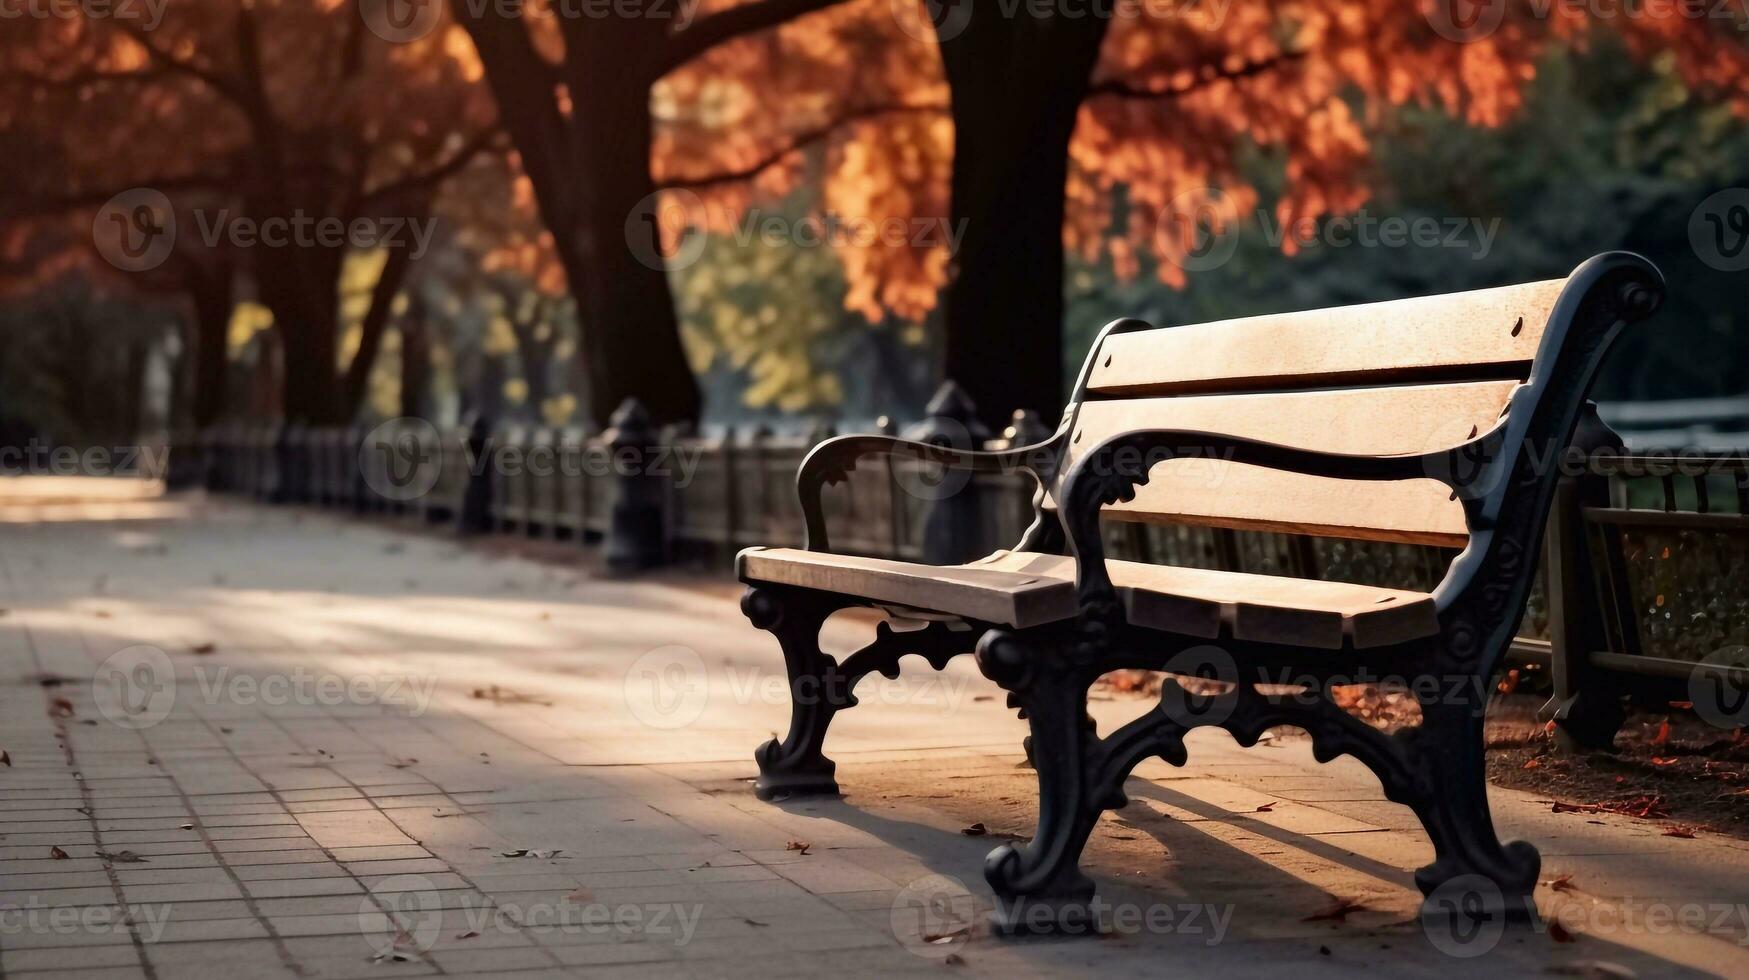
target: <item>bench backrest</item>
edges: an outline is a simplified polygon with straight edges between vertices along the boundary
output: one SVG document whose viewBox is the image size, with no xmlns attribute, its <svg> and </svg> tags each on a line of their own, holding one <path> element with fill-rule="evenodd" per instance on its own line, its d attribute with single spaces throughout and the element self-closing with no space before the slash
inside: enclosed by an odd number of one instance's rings
<svg viewBox="0 0 1749 980">
<path fill-rule="evenodd" d="M 1475 291 L 1177 327 L 1108 331 L 1091 353 L 1071 415 L 1062 473 L 1068 473 L 1078 455 L 1123 431 L 1158 428 L 1216 432 L 1327 452 L 1374 455 L 1420 454 L 1455 447 L 1496 426 L 1531 366 L 1565 279 Z M 1461 547 L 1467 539 L 1464 511 L 1448 487 L 1432 479 L 1380 483 L 1324 479 L 1211 460 L 1185 459 L 1162 463 L 1132 501 L 1107 507 L 1108 518 L 1307 533 Z"/>
</svg>

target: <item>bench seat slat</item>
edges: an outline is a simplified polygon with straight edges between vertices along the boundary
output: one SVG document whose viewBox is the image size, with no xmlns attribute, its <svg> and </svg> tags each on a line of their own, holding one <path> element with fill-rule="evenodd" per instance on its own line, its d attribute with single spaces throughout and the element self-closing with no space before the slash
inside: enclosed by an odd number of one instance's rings
<svg viewBox="0 0 1749 980">
<path fill-rule="evenodd" d="M 1110 560 L 1107 564 L 1132 623 L 1210 639 L 1219 637 L 1224 625 L 1235 638 L 1329 649 L 1378 647 L 1435 634 L 1438 628 L 1430 594 L 1341 583 Z M 1023 628 L 1070 618 L 1076 613 L 1075 560 L 1069 556 L 1000 551 L 977 562 L 955 566 L 935 566 L 789 549 L 753 548 L 739 554 L 736 568 L 742 580 L 805 587 L 858 597 L 876 603 Z"/>
<path fill-rule="evenodd" d="M 1523 376 L 1534 356 L 1555 301 L 1566 279 L 1449 294 L 1109 335 L 1094 356 L 1088 391 L 1097 396 L 1255 390 L 1436 379 Z"/>
</svg>

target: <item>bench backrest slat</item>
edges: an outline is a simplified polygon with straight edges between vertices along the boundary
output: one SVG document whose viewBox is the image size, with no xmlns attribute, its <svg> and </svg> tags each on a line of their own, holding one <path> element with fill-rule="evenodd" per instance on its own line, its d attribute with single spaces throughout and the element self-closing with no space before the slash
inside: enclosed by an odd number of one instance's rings
<svg viewBox="0 0 1749 980">
<path fill-rule="evenodd" d="M 1262 390 L 1449 379 L 1523 377 L 1536 352 L 1550 312 L 1566 279 L 1401 300 L 1158 329 L 1110 336 L 1094 355 L 1088 394 L 1101 397 L 1200 392 Z"/>
<path fill-rule="evenodd" d="M 1091 354 L 1086 386 L 1074 416 L 1062 472 L 1067 473 L 1078 457 L 1113 435 L 1144 428 L 1215 432 L 1327 452 L 1374 455 L 1421 454 L 1460 445 L 1495 426 L 1530 367 L 1565 279 L 1334 309 L 1109 334 Z M 1432 479 L 1382 483 L 1329 480 L 1210 460 L 1177 460 L 1157 466 L 1134 500 L 1107 508 L 1112 518 L 1460 546 L 1468 539 L 1463 510 L 1446 486 Z"/>
</svg>

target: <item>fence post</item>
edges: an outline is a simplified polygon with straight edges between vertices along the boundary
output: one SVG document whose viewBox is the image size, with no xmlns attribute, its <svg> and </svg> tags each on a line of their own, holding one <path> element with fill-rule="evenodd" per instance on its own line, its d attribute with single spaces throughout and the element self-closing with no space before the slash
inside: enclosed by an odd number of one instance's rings
<svg viewBox="0 0 1749 980">
<path fill-rule="evenodd" d="M 910 492 L 923 494 L 927 500 L 924 523 L 923 562 L 938 565 L 963 563 L 989 553 L 994 547 L 982 532 L 984 514 L 980 502 L 982 491 L 978 481 L 965 471 L 930 467 L 920 479 L 910 481 Z M 927 417 L 905 432 L 907 439 L 963 450 L 980 450 L 990 437 L 970 396 L 954 381 L 944 381 L 926 406 Z"/>
<path fill-rule="evenodd" d="M 612 415 L 609 429 L 604 435 L 609 447 L 616 486 L 606 544 L 606 561 L 610 569 L 622 572 L 654 567 L 663 563 L 666 555 L 666 541 L 663 507 L 666 491 L 661 478 L 649 472 L 656 434 L 647 411 L 635 398 L 627 398 Z"/>
<path fill-rule="evenodd" d="M 1552 697 L 1538 713 L 1541 717 L 1554 719 L 1561 742 L 1574 749 L 1610 749 L 1626 714 L 1620 702 L 1622 692 L 1608 676 L 1591 664 L 1591 654 L 1609 645 L 1600 609 L 1603 600 L 1589 546 L 1582 507 L 1608 504 L 1609 477 L 1588 473 L 1560 475 L 1545 533 L 1544 570 L 1550 630 Z M 1588 458 L 1599 450 L 1625 451 L 1622 440 L 1596 417 L 1595 406 L 1587 402 L 1571 445 Z"/>
<path fill-rule="evenodd" d="M 475 412 L 468 420 L 463 440 L 464 446 L 461 463 L 468 468 L 461 500 L 457 515 L 457 532 L 463 535 L 482 533 L 491 529 L 491 500 L 494 462 L 490 419 L 483 413 Z"/>
</svg>

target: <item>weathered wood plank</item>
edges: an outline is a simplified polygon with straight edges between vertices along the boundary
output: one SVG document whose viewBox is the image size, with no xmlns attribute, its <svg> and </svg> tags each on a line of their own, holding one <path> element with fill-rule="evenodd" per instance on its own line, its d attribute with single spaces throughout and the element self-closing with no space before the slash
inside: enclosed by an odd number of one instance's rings
<svg viewBox="0 0 1749 980">
<path fill-rule="evenodd" d="M 1347 642 L 1358 648 L 1382 646 L 1433 634 L 1437 628 L 1431 595 L 1352 584 L 1111 560 L 1107 565 L 1132 623 L 1214 640 L 1226 628 L 1234 638 L 1338 650 Z M 863 598 L 877 604 L 1025 628 L 1069 618 L 1076 612 L 1075 561 L 1069 556 L 1004 551 L 967 565 L 939 566 L 784 549 L 753 548 L 738 555 L 738 573 L 743 580 L 799 586 Z"/>
<path fill-rule="evenodd" d="M 1112 335 L 1096 353 L 1088 389 L 1096 395 L 1135 395 L 1195 391 L 1238 391 L 1447 378 L 1521 376 L 1535 354 L 1554 303 L 1565 283 L 1564 279 L 1387 302 L 1222 321 Z"/>
</svg>

